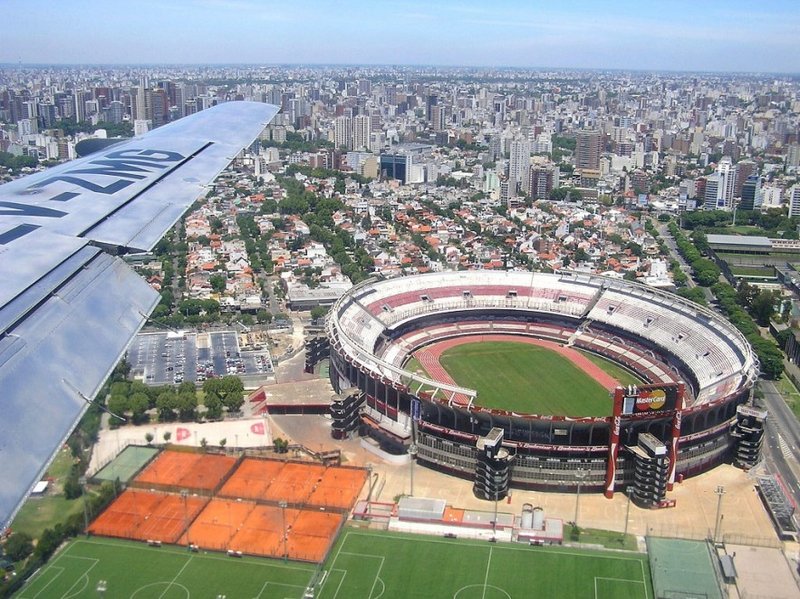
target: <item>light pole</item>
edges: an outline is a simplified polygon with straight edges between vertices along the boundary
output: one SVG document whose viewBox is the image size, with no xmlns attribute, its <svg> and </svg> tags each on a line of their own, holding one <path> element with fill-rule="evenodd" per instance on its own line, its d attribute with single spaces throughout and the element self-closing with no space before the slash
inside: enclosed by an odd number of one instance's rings
<svg viewBox="0 0 800 599">
<path fill-rule="evenodd" d="M 285 511 L 288 503 L 284 500 L 280 500 L 279 505 L 280 509 L 281 507 L 282 515 L 283 542 L 284 549 L 283 553 L 284 561 L 287 562 L 288 560 L 287 537 L 286 522 Z"/>
<path fill-rule="evenodd" d="M 81 493 L 83 497 L 83 501 L 84 525 L 84 533 L 88 533 L 88 516 L 86 500 L 86 482 L 87 480 L 85 476 L 81 476 L 79 479 L 79 483 L 81 488 Z"/>
<path fill-rule="evenodd" d="M 721 525 L 722 518 L 721 507 L 722 503 L 722 499 L 725 493 L 724 486 L 717 486 L 714 492 L 718 497 L 717 508 L 715 522 L 715 527 L 713 540 L 716 544 L 719 533 Z"/>
<path fill-rule="evenodd" d="M 580 469 L 581 470 L 577 470 L 575 475 L 577 480 L 577 491 L 575 508 L 574 525 L 575 534 L 579 539 L 579 528 L 578 524 L 579 510 L 579 503 L 580 497 L 581 485 L 584 479 L 588 475 L 588 471 Z"/>
<path fill-rule="evenodd" d="M 494 489 L 494 506 L 493 529 L 493 541 L 496 541 L 497 519 L 498 517 L 498 491 L 496 487 Z"/>
<path fill-rule="evenodd" d="M 414 493 L 414 461 L 417 454 L 417 445 L 413 442 L 409 447 L 408 452 L 410 460 L 409 459 L 410 469 L 410 491 L 409 496 L 413 497 Z"/>
<path fill-rule="evenodd" d="M 371 463 L 367 465 L 368 473 L 368 478 L 367 482 L 368 486 L 367 505 L 371 500 L 373 485 L 372 475 L 373 473 L 373 466 Z M 367 508 L 368 510 L 368 505 Z"/>
<path fill-rule="evenodd" d="M 180 491 L 180 495 L 183 500 L 184 510 L 184 528 L 186 536 L 187 542 L 187 548 L 191 551 L 191 543 L 189 538 L 188 519 L 188 490 L 184 489 Z"/>
<path fill-rule="evenodd" d="M 626 510 L 625 523 L 623 537 L 623 545 L 628 533 L 629 515 L 633 492 L 634 490 L 632 486 L 626 487 L 625 493 L 627 497 L 627 505 Z"/>
</svg>

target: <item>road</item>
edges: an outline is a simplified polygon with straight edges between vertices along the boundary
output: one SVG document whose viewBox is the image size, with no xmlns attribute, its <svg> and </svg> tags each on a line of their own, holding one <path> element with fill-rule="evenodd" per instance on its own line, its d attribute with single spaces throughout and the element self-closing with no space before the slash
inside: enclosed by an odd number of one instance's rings
<svg viewBox="0 0 800 599">
<path fill-rule="evenodd" d="M 687 276 L 687 287 L 692 288 L 698 286 L 693 279 L 691 266 L 686 262 L 679 252 L 675 241 L 666 225 L 662 223 L 656 223 L 656 228 L 660 236 L 664 241 L 669 251 L 672 258 L 678 262 L 680 270 Z M 710 304 L 715 299 L 709 288 L 701 287 L 706 297 L 706 301 Z"/>
<path fill-rule="evenodd" d="M 764 395 L 764 403 L 769 412 L 766 430 L 765 446 L 768 464 L 779 474 L 790 491 L 796 504 L 800 504 L 800 424 L 786 403 L 778 390 L 771 381 L 762 380 L 758 383 Z"/>
</svg>

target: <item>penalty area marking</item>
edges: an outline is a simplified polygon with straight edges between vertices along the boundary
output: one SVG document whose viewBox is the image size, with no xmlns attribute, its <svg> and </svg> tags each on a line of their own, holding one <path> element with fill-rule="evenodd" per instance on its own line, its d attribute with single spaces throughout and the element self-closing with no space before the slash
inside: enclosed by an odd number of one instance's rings
<svg viewBox="0 0 800 599">
<path fill-rule="evenodd" d="M 482 584 L 474 584 L 462 587 L 453 594 L 453 599 L 470 599 L 477 598 L 479 591 L 481 599 L 512 599 L 511 595 L 506 591 L 503 588 L 492 585 Z M 491 592 L 487 595 L 487 590 L 491 589 Z M 474 593 L 470 590 L 477 589 Z"/>
<path fill-rule="evenodd" d="M 645 582 L 641 580 L 622 579 L 610 577 L 596 577 L 594 579 L 594 593 L 595 599 L 603 599 L 607 597 L 611 599 L 615 596 L 613 593 L 610 595 L 600 594 L 598 588 L 598 581 L 607 581 L 615 583 L 624 583 L 640 585 L 644 586 L 644 595 L 645 599 L 648 597 L 647 586 Z"/>
<path fill-rule="evenodd" d="M 163 597 L 168 590 L 173 587 L 179 588 L 183 590 L 187 599 L 191 597 L 190 592 L 187 587 L 180 583 L 175 582 L 173 578 L 173 581 L 160 581 L 147 584 L 140 587 L 131 594 L 131 599 L 135 599 L 138 594 L 152 587 L 164 586 L 165 587 L 159 598 Z M 150 595 L 145 592 L 145 596 Z"/>
<path fill-rule="evenodd" d="M 261 589 L 254 599 L 260 599 L 268 586 L 272 585 L 273 587 L 278 586 L 296 589 L 300 589 L 304 591 L 308 588 L 302 585 L 298 585 L 268 581 L 263 584 Z"/>
</svg>

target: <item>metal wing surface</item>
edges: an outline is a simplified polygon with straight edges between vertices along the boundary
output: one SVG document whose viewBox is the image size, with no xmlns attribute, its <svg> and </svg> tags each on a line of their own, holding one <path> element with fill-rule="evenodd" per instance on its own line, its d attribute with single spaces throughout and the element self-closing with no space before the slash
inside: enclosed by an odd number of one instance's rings
<svg viewBox="0 0 800 599">
<path fill-rule="evenodd" d="M 114 254 L 151 249 L 239 151 L 253 141 L 279 110 L 273 105 L 248 102 L 227 102 L 79 160 L 0 186 L 0 461 L 0 531 L 5 529 L 76 424 L 159 300 L 159 294 Z"/>
</svg>

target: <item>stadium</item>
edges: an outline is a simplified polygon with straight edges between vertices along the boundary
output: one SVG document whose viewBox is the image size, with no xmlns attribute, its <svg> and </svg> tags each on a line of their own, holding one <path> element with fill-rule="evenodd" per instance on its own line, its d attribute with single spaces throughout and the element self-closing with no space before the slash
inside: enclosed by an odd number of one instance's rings
<svg viewBox="0 0 800 599">
<path fill-rule="evenodd" d="M 420 464 L 474 481 L 475 495 L 487 499 L 504 498 L 510 487 L 557 491 L 584 490 L 602 491 L 609 497 L 620 488 L 632 486 L 634 499 L 654 507 L 665 504 L 665 493 L 675 481 L 710 469 L 727 460 L 747 468 L 758 460 L 762 430 L 755 410 L 746 405 L 759 371 L 758 360 L 742 334 L 715 312 L 668 293 L 624 280 L 574 272 L 462 271 L 363 281 L 334 303 L 325 325 L 330 348 L 330 380 L 341 399 L 332 407 L 334 436 L 344 437 L 357 431 L 390 455 L 411 454 Z"/>
</svg>

